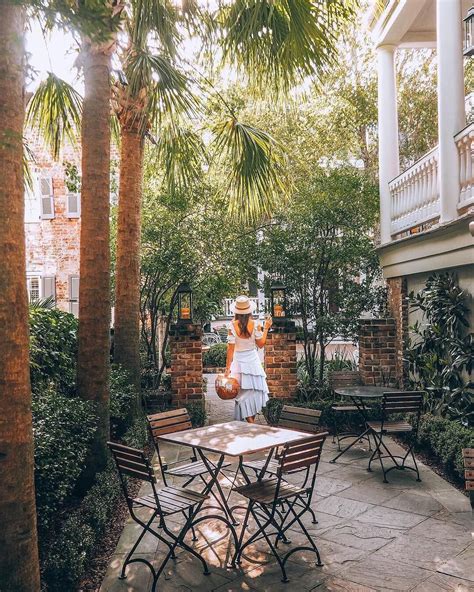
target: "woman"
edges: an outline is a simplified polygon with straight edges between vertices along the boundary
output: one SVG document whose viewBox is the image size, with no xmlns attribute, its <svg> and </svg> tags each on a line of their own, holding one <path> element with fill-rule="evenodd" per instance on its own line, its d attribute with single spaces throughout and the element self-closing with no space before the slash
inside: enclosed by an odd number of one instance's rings
<svg viewBox="0 0 474 592">
<path fill-rule="evenodd" d="M 266 319 L 263 332 L 261 327 L 257 328 L 252 316 L 255 307 L 248 297 L 239 295 L 231 309 L 235 316 L 228 334 L 228 340 L 226 367 L 226 374 L 238 380 L 241 389 L 235 401 L 234 419 L 239 420 L 245 420 L 249 423 L 254 423 L 256 414 L 265 406 L 268 400 L 268 389 L 266 381 L 266 375 L 258 355 L 256 347 L 263 348 L 266 342 L 268 332 L 272 325 L 271 317 Z"/>
</svg>

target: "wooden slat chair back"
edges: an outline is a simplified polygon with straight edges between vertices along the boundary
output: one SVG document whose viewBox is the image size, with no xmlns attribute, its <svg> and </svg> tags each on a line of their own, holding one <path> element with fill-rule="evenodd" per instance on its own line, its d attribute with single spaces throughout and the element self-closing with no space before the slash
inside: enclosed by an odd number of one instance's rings
<svg viewBox="0 0 474 592">
<path fill-rule="evenodd" d="M 319 424 L 322 411 L 318 410 L 285 405 L 282 410 L 278 423 L 279 427 L 311 433 L 316 433 L 320 431 Z"/>
<path fill-rule="evenodd" d="M 328 377 L 328 382 L 331 389 L 347 387 L 354 386 L 358 386 L 362 385 L 362 381 L 361 377 L 360 372 L 349 371 L 347 372 L 338 372 L 337 373 L 329 372 Z"/>
<path fill-rule="evenodd" d="M 386 392 L 383 396 L 383 411 L 385 418 L 392 414 L 403 413 L 421 413 L 422 407 L 423 407 L 424 393 L 419 391 L 402 391 L 398 392 Z"/>
<path fill-rule="evenodd" d="M 309 469 L 314 466 L 314 472 L 316 473 L 320 458 L 322 449 L 327 433 L 324 432 L 299 442 L 285 446 L 279 459 L 279 469 L 278 476 L 290 473 L 304 469 Z"/>
<path fill-rule="evenodd" d="M 154 441 L 161 435 L 183 431 L 192 428 L 192 424 L 187 409 L 182 408 L 169 411 L 148 415 L 147 418 L 149 429 Z"/>
<path fill-rule="evenodd" d="M 465 488 L 469 493 L 471 506 L 474 511 L 474 448 L 467 448 L 462 450 L 465 472 Z"/>
<path fill-rule="evenodd" d="M 332 443 L 337 443 L 338 449 L 341 452 L 341 442 L 347 439 L 352 439 L 358 435 L 353 430 L 345 431 L 340 431 L 338 418 L 344 417 L 344 415 L 358 412 L 357 406 L 346 401 L 338 399 L 335 390 L 339 388 L 358 386 L 363 384 L 360 372 L 350 371 L 344 372 L 339 371 L 328 373 L 328 383 L 333 392 L 333 400 L 332 411 L 334 412 L 333 433 Z M 370 450 L 370 439 L 369 442 L 368 440 Z"/>
</svg>

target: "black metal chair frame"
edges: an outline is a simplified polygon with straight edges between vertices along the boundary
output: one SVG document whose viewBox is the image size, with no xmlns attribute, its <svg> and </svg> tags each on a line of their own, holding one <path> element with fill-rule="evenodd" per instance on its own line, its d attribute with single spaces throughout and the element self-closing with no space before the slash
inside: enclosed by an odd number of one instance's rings
<svg viewBox="0 0 474 592">
<path fill-rule="evenodd" d="M 197 518 L 198 513 L 204 510 L 215 509 L 221 509 L 210 506 L 203 507 L 204 502 L 208 499 L 210 490 L 213 484 L 213 478 L 207 485 L 206 490 L 200 493 L 182 488 L 174 488 L 180 494 L 194 497 L 195 501 L 182 508 L 178 503 L 171 501 L 172 509 L 164 511 L 158 495 L 166 490 L 167 486 L 161 489 L 157 488 L 155 475 L 151 466 L 143 451 L 135 449 L 112 442 L 107 442 L 113 456 L 117 469 L 121 485 L 131 517 L 143 529 L 124 561 L 119 579 L 126 579 L 126 567 L 132 563 L 144 563 L 150 570 L 153 577 L 152 592 L 155 592 L 158 580 L 170 559 L 176 559 L 175 548 L 180 547 L 198 559 L 202 563 L 204 576 L 210 574 L 207 562 L 197 551 L 183 541 L 185 537 L 191 530 L 193 540 L 197 540 L 194 527 L 201 522 L 207 520 L 221 520 L 230 528 L 237 549 L 238 538 L 233 526 L 222 516 L 214 514 L 207 514 Z M 169 551 L 157 570 L 149 561 L 141 557 L 133 558 L 134 553 L 147 531 L 168 547 Z M 130 497 L 125 477 L 131 477 L 136 480 L 150 483 L 153 494 L 146 497 Z M 185 522 L 180 532 L 176 535 L 167 527 L 166 517 L 177 514 L 183 514 Z M 145 508 L 153 511 L 148 521 L 143 520 L 137 515 L 136 510 Z M 170 540 L 166 538 L 151 525 L 157 517 L 159 520 L 158 527 Z"/>
<path fill-rule="evenodd" d="M 417 482 L 421 481 L 418 467 L 413 450 L 417 437 L 425 393 L 421 391 L 392 391 L 383 394 L 382 407 L 382 415 L 381 422 L 368 422 L 367 426 L 375 442 L 375 448 L 369 460 L 367 471 L 372 472 L 371 465 L 373 460 L 378 457 L 383 473 L 383 482 L 388 484 L 387 475 L 391 470 L 410 470 L 415 472 L 417 476 Z M 410 437 L 408 443 L 408 448 L 404 456 L 394 455 L 387 446 L 384 441 L 384 436 L 391 433 L 409 433 Z M 391 414 L 409 413 L 414 415 L 414 421 L 410 430 L 393 429 L 393 423 L 388 419 Z M 386 469 L 382 460 L 390 458 L 393 464 L 390 468 Z M 406 462 L 410 455 L 413 461 L 414 467 L 407 465 Z M 376 428 L 370 427 L 377 423 L 381 424 Z M 387 453 L 382 455 L 382 449 Z"/>
<path fill-rule="evenodd" d="M 334 425 L 333 444 L 337 442 L 339 454 L 329 462 L 335 463 L 340 456 L 341 456 L 357 443 L 363 440 L 367 440 L 369 447 L 369 451 L 372 451 L 372 447 L 370 437 L 370 430 L 367 429 L 367 411 L 369 410 L 366 406 L 363 400 L 355 397 L 351 397 L 352 405 L 343 405 L 343 401 L 339 402 L 334 401 L 332 407 L 334 414 Z M 364 428 L 361 432 L 342 432 L 341 434 L 338 432 L 337 415 L 347 413 L 350 411 L 339 409 L 337 407 L 351 407 L 353 411 L 350 412 L 358 412 L 362 420 Z M 352 439 L 351 443 L 343 449 L 341 451 L 340 443 L 347 439 Z"/>
<path fill-rule="evenodd" d="M 311 432 L 317 433 L 322 412 L 317 410 L 307 409 L 289 405 L 284 405 L 278 422 L 278 427 L 299 431 L 308 432 L 308 436 Z M 272 449 L 263 463 L 256 464 L 241 459 L 239 467 L 243 475 L 246 476 L 245 469 L 249 468 L 255 472 L 257 478 L 261 481 L 266 473 L 273 475 L 277 473 L 278 468 L 272 469 L 272 458 L 277 461 L 281 454 L 281 450 Z M 309 467 L 295 472 L 306 473 L 303 479 L 306 485 L 309 474 Z M 312 516 L 312 523 L 317 525 L 318 521 L 313 510 L 310 506 L 308 510 Z M 288 543 L 288 539 L 283 537 L 283 542 Z M 247 484 L 251 481 L 247 478 Z"/>
<path fill-rule="evenodd" d="M 296 443 L 285 445 L 278 459 L 279 465 L 276 477 L 265 480 L 261 477 L 255 482 L 234 489 L 249 499 L 234 560 L 239 565 L 245 549 L 259 540 L 265 539 L 282 572 L 282 582 L 288 582 L 285 566 L 290 556 L 299 551 L 307 550 L 316 553 L 317 566 L 322 566 L 321 557 L 318 549 L 303 523 L 301 519 L 305 513 L 311 510 L 310 506 L 312 499 L 322 447 L 328 433 L 324 432 L 309 437 Z M 295 547 L 281 557 L 277 550 L 279 541 L 290 543 L 285 534 L 296 522 L 308 540 L 309 544 Z M 258 484 L 262 486 L 273 483 L 275 486 L 273 498 L 266 503 L 252 498 L 252 494 L 245 495 L 246 489 Z M 282 477 L 286 474 L 299 473 L 302 465 L 307 465 L 308 470 L 304 483 L 300 486 L 292 486 Z M 244 543 L 243 541 L 250 515 L 254 519 L 257 525 L 257 530 Z M 281 494 L 285 487 L 296 487 L 295 493 Z M 268 528 L 273 528 L 273 532 L 267 532 Z M 264 468 L 260 474 L 264 476 Z"/>
<path fill-rule="evenodd" d="M 195 463 L 199 462 L 198 451 L 192 447 L 192 456 L 188 459 L 183 459 L 170 463 L 164 463 L 160 453 L 159 442 L 156 436 L 153 426 L 153 421 L 159 421 L 159 418 L 165 419 L 169 416 L 170 412 L 164 412 L 147 416 L 147 424 L 158 458 L 161 472 L 163 476 L 163 481 L 167 486 L 167 476 L 182 477 L 187 477 L 182 486 L 185 487 L 189 486 L 195 479 L 199 478 L 203 482 L 205 490 L 209 481 L 204 476 L 213 476 L 210 472 L 210 467 L 215 470 L 216 466 L 210 459 L 206 458 L 207 464 L 203 460 L 200 454 L 203 466 L 203 470 L 194 474 L 184 471 L 179 474 L 175 472 L 175 468 L 181 468 L 186 469 L 186 462 Z M 215 479 L 215 485 L 219 495 L 217 495 L 211 488 L 210 493 L 234 526 L 239 524 L 228 505 L 227 500 L 218 479 Z M 180 409 L 175 411 L 183 415 L 180 419 L 183 426 L 189 425 L 178 430 L 171 423 L 168 430 L 166 426 L 160 429 L 160 434 L 164 434 L 179 431 L 184 431 L 191 428 L 191 423 L 187 409 Z M 230 482 L 232 486 L 234 482 L 226 476 L 222 469 L 231 465 L 229 462 L 223 462 L 221 472 Z"/>
</svg>

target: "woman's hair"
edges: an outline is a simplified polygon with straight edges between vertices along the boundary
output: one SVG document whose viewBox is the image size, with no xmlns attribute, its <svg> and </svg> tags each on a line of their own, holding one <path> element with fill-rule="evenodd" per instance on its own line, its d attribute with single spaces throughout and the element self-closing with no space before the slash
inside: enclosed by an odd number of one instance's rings
<svg viewBox="0 0 474 592">
<path fill-rule="evenodd" d="M 238 323 L 240 332 L 240 337 L 247 338 L 249 338 L 251 335 L 248 328 L 248 324 L 251 317 L 251 313 L 247 313 L 249 314 L 235 314 L 235 319 Z"/>
</svg>

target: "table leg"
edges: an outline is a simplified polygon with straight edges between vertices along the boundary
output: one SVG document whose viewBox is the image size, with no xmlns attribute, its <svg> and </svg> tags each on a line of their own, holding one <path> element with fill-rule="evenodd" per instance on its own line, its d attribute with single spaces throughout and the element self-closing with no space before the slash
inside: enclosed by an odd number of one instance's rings
<svg viewBox="0 0 474 592">
<path fill-rule="evenodd" d="M 356 434 L 353 441 L 341 451 L 331 460 L 328 462 L 334 463 L 343 455 L 349 450 L 358 442 L 362 439 L 369 437 L 370 430 L 367 426 L 367 420 L 366 409 L 363 400 L 352 397 L 351 398 L 352 401 L 357 408 L 359 413 L 363 419 L 364 425 L 366 428 L 362 433 L 358 435 Z M 369 441 L 369 448 L 370 446 L 370 438 Z"/>
</svg>

